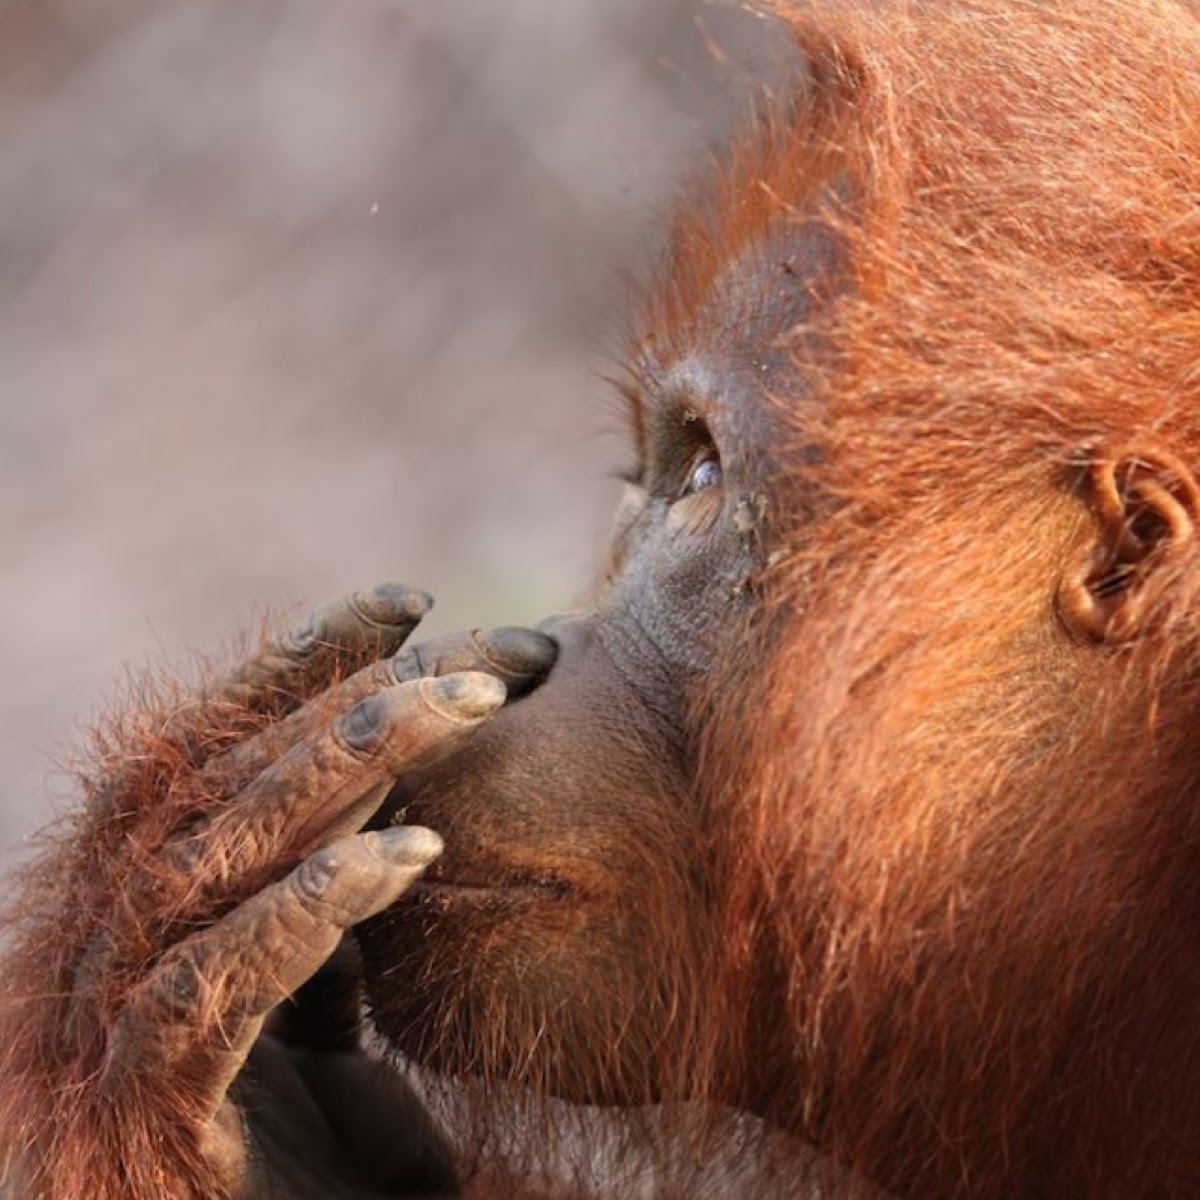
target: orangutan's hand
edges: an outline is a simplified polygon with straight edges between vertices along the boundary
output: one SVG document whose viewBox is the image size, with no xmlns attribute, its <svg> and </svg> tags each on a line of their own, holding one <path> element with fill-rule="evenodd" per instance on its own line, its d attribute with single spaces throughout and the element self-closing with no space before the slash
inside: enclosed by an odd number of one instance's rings
<svg viewBox="0 0 1200 1200">
<path fill-rule="evenodd" d="M 111 887 L 112 911 L 100 914 L 74 975 L 69 1024 L 75 1029 L 101 1028 L 105 1046 L 101 1073 L 87 1085 L 120 1103 L 123 1096 L 143 1097 L 130 1111 L 153 1114 L 157 1096 L 186 1096 L 187 1104 L 164 1104 L 163 1112 L 191 1115 L 191 1149 L 233 1196 L 250 1194 L 250 1175 L 271 1169 L 250 1152 L 245 1115 L 229 1094 L 270 1010 L 308 980 L 334 951 L 348 926 L 389 906 L 442 851 L 437 833 L 417 827 L 360 832 L 399 775 L 449 748 L 503 705 L 509 689 L 527 688 L 547 672 L 557 652 L 552 640 L 531 630 L 509 629 L 448 637 L 413 649 L 398 650 L 431 603 L 422 593 L 387 585 L 320 610 L 304 627 L 272 640 L 177 716 L 188 728 L 194 761 L 169 786 L 194 793 L 196 804 L 156 839 L 132 820 L 120 887 Z M 116 789 L 115 810 L 129 811 L 118 793 L 139 766 L 119 761 L 104 786 Z M 213 713 L 212 752 L 204 748 L 204 713 Z M 230 735 L 232 712 L 247 722 L 248 736 Z"/>
</svg>

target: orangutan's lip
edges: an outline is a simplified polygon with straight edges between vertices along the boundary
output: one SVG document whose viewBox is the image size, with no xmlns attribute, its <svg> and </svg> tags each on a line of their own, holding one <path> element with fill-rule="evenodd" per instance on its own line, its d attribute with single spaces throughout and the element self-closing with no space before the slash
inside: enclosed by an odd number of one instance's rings
<svg viewBox="0 0 1200 1200">
<path fill-rule="evenodd" d="M 440 864 L 434 864 L 426 874 L 408 888 L 410 895 L 432 899 L 472 901 L 530 898 L 545 900 L 562 900 L 572 890 L 566 881 L 555 875 L 523 872 L 507 878 L 488 880 L 455 874 L 447 878 L 445 869 L 439 870 Z"/>
<path fill-rule="evenodd" d="M 544 899 L 549 898 L 547 889 L 526 885 L 480 885 L 418 881 L 409 887 L 408 895 L 436 904 L 446 905 L 452 902 L 481 903 L 518 900 L 524 898 Z"/>
</svg>

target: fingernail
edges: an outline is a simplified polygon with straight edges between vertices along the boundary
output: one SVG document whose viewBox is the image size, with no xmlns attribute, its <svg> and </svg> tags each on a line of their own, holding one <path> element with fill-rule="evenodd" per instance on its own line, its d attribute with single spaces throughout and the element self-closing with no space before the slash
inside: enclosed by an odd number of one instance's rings
<svg viewBox="0 0 1200 1200">
<path fill-rule="evenodd" d="M 525 675 L 545 673 L 554 665 L 558 655 L 558 645 L 552 638 L 535 630 L 519 627 L 504 627 L 495 629 L 476 631 L 472 636 L 483 658 L 498 670 L 507 673 Z"/>
<path fill-rule="evenodd" d="M 350 602 L 356 613 L 368 623 L 389 626 L 408 624 L 418 620 L 428 612 L 433 603 L 432 597 L 427 593 L 398 584 L 385 584 L 354 593 Z"/>
<path fill-rule="evenodd" d="M 389 708 L 389 698 L 383 693 L 378 693 L 363 700 L 338 720 L 337 733 L 352 749 L 365 750 L 371 749 L 384 726 Z"/>
<path fill-rule="evenodd" d="M 432 830 L 418 826 L 400 826 L 365 834 L 365 840 L 374 854 L 388 862 L 398 865 L 424 866 L 436 859 L 443 851 L 443 839 Z"/>
<path fill-rule="evenodd" d="M 422 681 L 427 703 L 451 718 L 458 721 L 482 719 L 502 706 L 507 696 L 507 690 L 503 682 L 493 676 L 480 672 L 462 672 Z"/>
</svg>

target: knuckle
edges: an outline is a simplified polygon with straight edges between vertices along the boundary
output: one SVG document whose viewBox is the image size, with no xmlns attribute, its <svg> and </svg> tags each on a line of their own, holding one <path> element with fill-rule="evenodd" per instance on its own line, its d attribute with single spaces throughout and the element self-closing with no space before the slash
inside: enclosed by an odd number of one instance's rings
<svg viewBox="0 0 1200 1200">
<path fill-rule="evenodd" d="M 163 856 L 164 864 L 169 871 L 184 876 L 193 876 L 201 869 L 205 856 L 206 846 L 198 831 L 191 831 L 184 836 L 171 842 L 165 850 Z"/>
<path fill-rule="evenodd" d="M 173 953 L 160 964 L 142 995 L 144 1013 L 156 1022 L 175 1024 L 193 1021 L 202 1009 L 209 990 L 207 977 L 195 951 L 190 948 Z"/>
<path fill-rule="evenodd" d="M 302 622 L 286 631 L 279 637 L 278 646 L 285 658 L 293 660 L 303 660 L 310 656 L 319 643 L 321 627 L 324 623 L 324 614 L 314 611 Z"/>
<path fill-rule="evenodd" d="M 293 891 L 302 904 L 308 906 L 323 905 L 332 884 L 338 873 L 339 865 L 333 856 L 327 851 L 321 851 L 305 860 L 295 871 L 292 878 Z"/>
<path fill-rule="evenodd" d="M 387 682 L 401 684 L 417 679 L 427 673 L 419 647 L 408 647 L 395 655 L 390 661 L 391 677 Z"/>
<path fill-rule="evenodd" d="M 334 726 L 336 735 L 342 746 L 359 759 L 371 758 L 383 747 L 398 715 L 399 696 L 392 690 L 385 690 L 366 697 L 340 718 Z"/>
<path fill-rule="evenodd" d="M 340 928 L 349 925 L 355 918 L 357 912 L 355 899 L 358 889 L 356 885 L 360 873 L 354 861 L 346 861 L 336 847 L 328 847 L 307 858 L 293 873 L 291 880 L 292 895 L 306 917 Z M 285 925 L 289 924 L 286 913 L 281 914 Z"/>
</svg>

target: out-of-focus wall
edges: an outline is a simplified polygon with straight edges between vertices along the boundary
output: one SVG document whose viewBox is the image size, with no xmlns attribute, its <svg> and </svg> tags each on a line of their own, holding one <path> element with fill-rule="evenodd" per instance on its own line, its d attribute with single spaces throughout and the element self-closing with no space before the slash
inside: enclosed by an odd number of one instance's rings
<svg viewBox="0 0 1200 1200">
<path fill-rule="evenodd" d="M 0 14 L 0 845 L 15 846 L 70 787 L 52 768 L 124 665 L 212 646 L 267 607 L 310 601 L 396 577 L 432 589 L 440 603 L 432 627 L 529 621 L 572 602 L 588 584 L 607 525 L 612 471 L 622 460 L 618 409 L 596 377 L 620 336 L 621 274 L 641 272 L 656 243 L 654 221 L 750 102 L 752 77 L 777 74 L 788 58 L 775 33 L 735 7 L 685 0 L 9 0 Z"/>
</svg>

